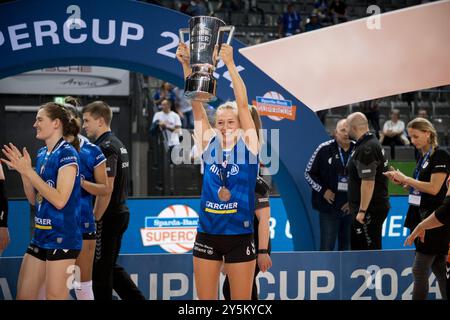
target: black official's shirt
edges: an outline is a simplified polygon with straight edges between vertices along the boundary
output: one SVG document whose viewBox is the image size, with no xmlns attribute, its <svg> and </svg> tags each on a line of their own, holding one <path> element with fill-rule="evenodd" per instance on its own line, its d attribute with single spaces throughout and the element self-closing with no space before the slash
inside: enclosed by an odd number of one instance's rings
<svg viewBox="0 0 450 320">
<path fill-rule="evenodd" d="M 128 195 L 129 167 L 129 158 L 128 151 L 120 140 L 111 132 L 104 132 L 95 142 L 96 145 L 100 147 L 106 158 L 107 177 L 115 177 L 114 182 L 114 186 L 109 205 L 105 213 L 112 211 L 120 211 L 124 208 Z"/>
<path fill-rule="evenodd" d="M 448 228 L 450 225 L 450 212 L 446 211 L 438 211 L 440 212 L 436 212 L 435 215 L 437 219 L 440 223 L 445 225 Z"/>
<path fill-rule="evenodd" d="M 372 133 L 367 133 L 356 142 L 355 149 L 349 160 L 347 167 L 349 177 L 348 194 L 349 207 L 352 214 L 356 214 L 359 210 L 361 195 L 360 189 L 362 180 L 375 180 L 375 185 L 372 197 L 368 209 L 376 215 L 378 208 L 389 208 L 388 183 L 388 179 L 382 174 L 388 170 L 388 164 L 383 154 L 382 148 L 376 137 Z M 385 217 L 379 217 L 384 220 Z"/>
<path fill-rule="evenodd" d="M 408 211 L 404 226 L 412 230 L 423 220 L 433 213 L 441 205 L 445 198 L 447 191 L 446 181 L 444 181 L 438 193 L 433 195 L 421 192 L 421 197 L 420 206 L 410 205 Z M 444 173 L 448 175 L 450 172 L 450 155 L 444 150 L 437 147 L 424 163 L 420 158 L 417 165 L 421 167 L 415 169 L 419 171 L 418 181 L 431 182 L 431 175 L 435 173 Z M 449 236 L 449 230 L 448 226 L 440 226 L 442 227 L 427 230 L 425 234 L 425 242 L 415 241 L 417 251 L 427 254 L 447 254 L 448 250 Z"/>
<path fill-rule="evenodd" d="M 450 224 L 450 212 L 447 210 L 441 210 L 434 213 L 438 221 L 443 224 L 447 226 L 449 226 Z M 446 183 L 447 189 L 450 185 L 450 178 L 448 178 Z M 450 260 L 450 255 L 449 258 Z"/>
</svg>

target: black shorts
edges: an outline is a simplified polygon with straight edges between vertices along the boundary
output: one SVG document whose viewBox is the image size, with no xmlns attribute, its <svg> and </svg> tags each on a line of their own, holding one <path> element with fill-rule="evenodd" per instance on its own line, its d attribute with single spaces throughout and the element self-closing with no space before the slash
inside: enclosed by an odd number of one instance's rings
<svg viewBox="0 0 450 320">
<path fill-rule="evenodd" d="M 96 240 L 96 233 L 95 231 L 93 232 L 87 233 L 83 233 L 82 235 L 82 239 L 85 240 Z"/>
<path fill-rule="evenodd" d="M 196 238 L 193 250 L 193 256 L 209 260 L 223 260 L 227 263 L 235 263 L 252 261 L 256 259 L 256 252 L 253 234 L 233 235 L 216 235 L 197 232 Z"/>
<path fill-rule="evenodd" d="M 76 259 L 80 252 L 80 250 L 68 249 L 47 249 L 41 248 L 33 244 L 30 244 L 27 249 L 26 253 L 40 260 L 45 261 L 55 261 L 69 259 Z"/>
</svg>

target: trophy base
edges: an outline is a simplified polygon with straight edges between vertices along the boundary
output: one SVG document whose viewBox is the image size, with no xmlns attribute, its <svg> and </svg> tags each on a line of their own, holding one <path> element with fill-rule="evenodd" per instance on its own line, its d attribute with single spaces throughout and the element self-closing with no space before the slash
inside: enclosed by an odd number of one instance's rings
<svg viewBox="0 0 450 320">
<path fill-rule="evenodd" d="M 205 102 L 210 102 L 216 100 L 216 96 L 207 92 L 187 92 L 186 91 L 185 96 L 192 100 L 196 101 Z"/>
<path fill-rule="evenodd" d="M 195 101 L 208 102 L 212 101 L 216 99 L 216 81 L 213 77 L 196 74 L 194 74 L 186 79 L 185 86 L 185 96 Z"/>
</svg>

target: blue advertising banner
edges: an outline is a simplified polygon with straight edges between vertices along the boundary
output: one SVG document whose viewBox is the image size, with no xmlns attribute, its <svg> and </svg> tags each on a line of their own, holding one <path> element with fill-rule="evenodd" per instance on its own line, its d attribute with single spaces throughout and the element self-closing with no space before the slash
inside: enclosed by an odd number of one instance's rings
<svg viewBox="0 0 450 320">
<path fill-rule="evenodd" d="M 306 252 L 272 253 L 273 266 L 268 272 L 260 273 L 257 278 L 260 300 L 411 300 L 413 279 L 411 267 L 414 259 L 414 250 L 387 250 L 383 251 L 351 252 Z M 196 298 L 194 284 L 191 254 L 146 254 L 142 255 L 123 255 L 119 256 L 119 262 L 130 274 L 132 278 L 147 299 L 156 300 L 188 300 Z M 16 293 L 17 279 L 20 266 L 21 258 L 0 258 L 0 299 L 13 299 Z M 429 299 L 440 299 L 441 295 L 435 278 L 432 273 L 429 278 Z M 221 275 L 221 283 L 225 279 Z"/>
<path fill-rule="evenodd" d="M 4 257 L 19 256 L 23 256 L 30 242 L 31 238 L 31 234 L 32 230 L 30 221 L 31 211 L 29 203 L 27 200 L 8 200 L 9 209 L 8 222 L 8 226 L 10 237 L 10 243 L 6 248 L 1 255 Z"/>
<path fill-rule="evenodd" d="M 403 228 L 404 222 L 408 208 L 408 196 L 391 196 L 390 199 L 391 208 L 387 217 L 383 225 L 382 232 L 382 249 L 401 249 L 405 247 L 403 245 L 406 238 L 409 233 L 409 229 Z"/>
<path fill-rule="evenodd" d="M 195 237 L 198 218 L 199 198 L 168 198 L 166 199 L 131 199 L 127 202 L 131 212 L 129 226 L 124 236 L 121 250 L 121 254 L 164 253 L 187 253 L 191 251 Z M 9 202 L 10 208 L 9 227 L 11 238 L 11 243 L 3 253 L 3 257 L 23 255 L 30 240 L 30 208 L 26 200 L 13 200 Z M 406 196 L 394 196 L 390 198 L 391 209 L 383 227 L 383 249 L 402 249 L 404 241 L 408 233 L 407 229 L 403 228 L 403 224 L 408 205 Z M 271 197 L 270 202 L 271 209 L 270 228 L 270 235 L 273 252 L 290 252 L 295 250 L 289 220 L 282 200 L 278 197 Z"/>
<path fill-rule="evenodd" d="M 129 200 L 128 203 L 131 213 L 129 227 L 123 238 L 121 253 L 127 254 L 148 253 L 186 253 L 191 251 L 195 238 L 198 217 L 199 205 L 199 198 L 191 199 L 178 198 L 178 199 L 140 199 Z M 293 251 L 293 243 L 292 236 L 283 203 L 279 197 L 274 197 L 270 199 L 271 208 L 270 233 L 273 251 Z"/>
</svg>

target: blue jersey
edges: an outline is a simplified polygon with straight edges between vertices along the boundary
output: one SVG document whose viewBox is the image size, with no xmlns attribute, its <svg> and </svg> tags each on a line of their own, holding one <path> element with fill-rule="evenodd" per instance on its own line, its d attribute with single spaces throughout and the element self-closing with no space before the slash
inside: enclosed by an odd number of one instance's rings
<svg viewBox="0 0 450 320">
<path fill-rule="evenodd" d="M 212 234 L 229 235 L 248 234 L 253 232 L 253 223 L 255 204 L 255 187 L 258 170 L 258 157 L 249 151 L 242 138 L 239 138 L 235 146 L 229 151 L 222 150 L 220 146 L 220 141 L 216 135 L 212 140 L 202 156 L 205 163 L 202 192 L 201 197 L 198 232 Z M 224 186 L 231 192 L 231 198 L 227 201 L 221 201 L 218 194 L 219 189 Z"/>
<path fill-rule="evenodd" d="M 94 171 L 97 166 L 107 160 L 99 147 L 91 143 L 84 137 L 80 136 L 80 149 L 79 153 L 80 161 L 80 177 L 86 181 L 93 182 L 95 183 Z M 81 191 L 81 229 L 82 233 L 91 233 L 95 232 L 95 219 L 93 213 L 93 203 L 94 197 L 82 188 Z"/>
<path fill-rule="evenodd" d="M 82 238 L 80 226 L 80 194 L 79 157 L 77 151 L 67 142 L 61 139 L 55 146 L 51 153 L 47 152 L 47 147 L 41 148 L 38 152 L 36 167 L 36 171 L 41 178 L 51 187 L 56 188 L 58 175 L 59 170 L 67 165 L 77 165 L 77 173 L 74 186 L 69 199 L 64 208 L 63 207 L 60 211 L 38 193 L 36 199 L 35 231 L 32 243 L 44 249 L 70 249 L 81 250 L 82 244 Z"/>
</svg>

